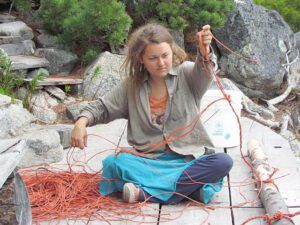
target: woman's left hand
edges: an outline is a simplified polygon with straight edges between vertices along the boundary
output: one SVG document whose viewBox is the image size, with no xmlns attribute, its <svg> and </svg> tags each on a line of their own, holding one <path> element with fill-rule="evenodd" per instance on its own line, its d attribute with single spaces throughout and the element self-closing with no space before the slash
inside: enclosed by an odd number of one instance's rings
<svg viewBox="0 0 300 225">
<path fill-rule="evenodd" d="M 207 25 L 203 26 L 201 31 L 199 32 L 197 32 L 196 37 L 197 37 L 199 50 L 201 54 L 204 59 L 204 60 L 208 60 L 209 58 L 208 54 L 210 53 L 210 45 L 212 41 L 213 36 L 210 30 L 210 25 Z"/>
</svg>

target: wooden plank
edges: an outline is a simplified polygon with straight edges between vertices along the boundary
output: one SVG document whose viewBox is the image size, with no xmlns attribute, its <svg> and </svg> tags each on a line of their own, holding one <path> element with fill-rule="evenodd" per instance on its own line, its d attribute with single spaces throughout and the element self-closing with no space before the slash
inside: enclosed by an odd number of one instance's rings
<svg viewBox="0 0 300 225">
<path fill-rule="evenodd" d="M 105 225 L 109 224 L 114 225 L 129 225 L 152 224 L 157 224 L 159 213 L 159 204 L 157 204 L 151 203 L 141 207 L 139 211 L 138 206 L 135 214 L 128 215 L 124 214 L 116 214 L 104 215 L 103 219 L 95 219 L 91 218 L 90 220 L 63 220 L 57 221 L 59 220 L 45 221 L 39 222 L 40 225 L 53 225 L 57 224 L 64 225 L 87 225 L 85 224 L 92 225 Z M 111 219 L 107 219 L 108 217 L 109 215 Z M 126 209 L 123 210 L 126 211 Z"/>
<path fill-rule="evenodd" d="M 3 152 L 7 151 L 10 148 L 15 145 L 19 142 L 19 139 L 15 138 L 11 138 L 13 139 L 3 139 L 1 140 L 0 138 L 0 155 Z"/>
<path fill-rule="evenodd" d="M 82 161 L 75 164 L 85 166 L 86 171 L 94 172 L 95 171 L 99 171 L 102 167 L 102 160 L 108 155 L 114 152 L 119 142 L 119 146 L 128 146 L 126 138 L 126 131 L 123 135 L 124 128 L 126 130 L 127 120 L 116 120 L 108 124 L 103 124 L 91 127 L 88 128 L 88 141 L 87 148 L 84 150 L 76 149 L 73 153 L 74 159 Z M 159 204 L 148 204 L 141 206 L 140 211 L 138 206 L 135 214 L 126 215 L 126 211 L 133 211 L 128 209 L 133 207 L 128 204 L 128 207 L 124 211 L 125 213 L 121 215 L 120 213 L 116 214 L 107 212 L 100 212 L 105 217 L 101 220 L 92 218 L 91 221 L 85 220 L 66 220 L 58 221 L 54 220 L 49 223 L 49 221 L 40 222 L 43 225 L 56 224 L 67 225 L 83 225 L 87 224 L 92 225 L 105 225 L 110 224 L 114 225 L 137 224 L 157 224 L 159 213 Z M 64 151 L 65 156 L 63 161 L 52 165 L 59 168 L 67 168 L 66 162 L 67 151 Z M 74 170 L 82 170 L 82 167 L 73 167 Z M 90 158 L 87 165 L 84 163 Z M 104 219 L 109 217 L 108 222 Z M 71 162 L 73 166 L 76 162 Z M 120 199 L 115 200 L 120 202 Z"/>
<path fill-rule="evenodd" d="M 266 214 L 266 213 L 265 209 L 261 208 L 234 208 L 233 211 L 233 216 L 235 224 L 237 225 L 241 224 L 251 218 L 257 216 L 262 216 Z M 256 219 L 246 224 L 249 225 L 269 225 L 262 219 Z M 292 219 L 295 224 L 296 225 L 300 224 L 300 215 L 293 217 Z M 291 213 L 300 212 L 300 208 L 289 208 L 289 212 Z"/>
<path fill-rule="evenodd" d="M 252 178 L 253 174 L 247 165 L 243 160 L 238 146 L 234 148 L 227 149 L 227 153 L 232 157 L 234 163 L 229 175 L 232 204 L 233 207 L 260 207 L 261 203 L 258 197 L 256 192 L 254 183 Z M 243 153 L 245 152 L 243 149 Z"/>
<path fill-rule="evenodd" d="M 274 178 L 286 175 L 285 177 L 278 179 L 275 182 L 278 186 L 282 196 L 288 206 L 299 206 L 300 201 L 300 197 L 298 193 L 300 193 L 300 174 L 298 169 L 297 171 L 297 164 L 289 145 L 288 141 L 283 138 L 269 128 L 247 118 L 242 117 L 243 145 L 242 151 L 244 155 L 247 153 L 246 144 L 249 139 L 254 138 L 261 142 L 264 146 L 265 152 L 269 159 L 270 166 L 280 169 L 274 176 Z M 237 185 L 236 182 L 241 182 L 245 183 L 245 180 L 250 179 L 253 173 L 251 172 L 249 168 L 243 161 L 238 147 L 227 149 L 228 153 L 234 159 L 234 165 L 232 170 L 230 173 L 230 181 L 232 188 L 231 188 L 233 207 L 246 202 L 242 195 L 244 195 L 247 201 L 255 201 L 255 204 L 246 204 L 245 207 L 256 207 L 261 206 L 261 204 L 257 197 L 254 184 L 250 184 L 245 186 Z"/>
<path fill-rule="evenodd" d="M 295 225 L 296 225 L 300 224 L 300 215 L 296 215 L 298 216 L 295 216 L 291 219 L 294 221 Z M 297 208 L 289 208 L 289 212 L 292 213 L 299 213 L 300 211 L 300 207 L 295 207 Z"/>
<path fill-rule="evenodd" d="M 186 204 L 182 203 L 177 205 L 166 205 L 162 206 L 160 217 L 160 221 L 159 224 L 166 225 L 181 225 L 185 224 L 189 225 L 208 224 L 213 224 L 232 225 L 231 213 L 230 209 L 218 208 L 214 210 L 205 209 L 200 206 L 186 206 Z"/>
<path fill-rule="evenodd" d="M 287 140 L 267 127 L 260 124 L 249 119 L 245 118 L 243 121 L 243 127 L 248 128 L 248 133 L 247 137 L 249 141 L 250 138 L 255 138 L 263 144 L 265 153 L 269 160 L 269 164 L 273 167 L 279 169 L 276 173 L 273 178 L 284 176 L 284 177 L 274 180 L 279 189 L 282 196 L 286 203 L 290 207 L 296 207 L 300 206 L 300 172 L 298 169 L 297 163 L 289 144 Z"/>
<path fill-rule="evenodd" d="M 19 163 L 26 150 L 26 142 L 23 140 L 16 145 L 11 148 L 7 151 L 6 151 L 1 154 L 0 155 L 0 190 L 1 188 L 9 176 L 13 171 Z"/>
<path fill-rule="evenodd" d="M 264 209 L 262 208 L 248 208 L 244 207 L 246 208 L 233 208 L 233 212 L 234 224 L 239 225 L 245 222 L 249 219 L 253 217 L 258 216 L 265 215 L 266 213 Z M 248 223 L 246 224 L 248 225 L 267 225 L 267 223 L 262 219 L 256 219 L 252 221 Z"/>
</svg>

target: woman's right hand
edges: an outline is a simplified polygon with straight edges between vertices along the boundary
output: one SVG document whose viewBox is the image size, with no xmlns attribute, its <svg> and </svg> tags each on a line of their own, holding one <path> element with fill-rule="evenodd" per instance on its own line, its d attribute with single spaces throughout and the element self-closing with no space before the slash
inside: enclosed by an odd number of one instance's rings
<svg viewBox="0 0 300 225">
<path fill-rule="evenodd" d="M 70 145 L 73 147 L 79 147 L 80 149 L 84 149 L 84 147 L 87 147 L 87 131 L 86 127 L 88 123 L 88 119 L 85 117 L 81 117 L 75 124 L 73 129 L 71 135 Z"/>
</svg>

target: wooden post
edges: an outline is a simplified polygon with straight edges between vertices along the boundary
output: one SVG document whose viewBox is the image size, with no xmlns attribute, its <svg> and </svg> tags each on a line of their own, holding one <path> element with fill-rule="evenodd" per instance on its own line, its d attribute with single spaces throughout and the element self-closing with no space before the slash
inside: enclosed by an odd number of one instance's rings
<svg viewBox="0 0 300 225">
<path fill-rule="evenodd" d="M 270 177 L 273 173 L 273 169 L 269 164 L 268 159 L 264 152 L 261 144 L 257 140 L 253 139 L 247 143 L 248 155 L 255 170 L 257 174 L 260 178 L 262 182 L 257 186 L 261 188 L 259 197 L 267 213 L 272 218 L 276 213 L 280 212 L 284 214 L 289 214 L 288 208 L 285 203 L 280 193 L 274 183 L 270 182 Z M 293 221 L 289 219 L 283 217 L 276 220 L 272 220 L 271 223 L 273 225 L 294 225 Z"/>
</svg>

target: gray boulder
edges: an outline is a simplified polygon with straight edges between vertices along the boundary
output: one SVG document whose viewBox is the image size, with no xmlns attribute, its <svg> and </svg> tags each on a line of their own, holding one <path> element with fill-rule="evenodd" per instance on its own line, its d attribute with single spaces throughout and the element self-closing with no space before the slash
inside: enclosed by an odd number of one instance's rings
<svg viewBox="0 0 300 225">
<path fill-rule="evenodd" d="M 295 44 L 296 48 L 300 51 L 300 32 L 297 32 L 295 35 Z"/>
<path fill-rule="evenodd" d="M 20 137 L 21 139 L 26 140 L 26 144 L 28 148 L 21 160 L 18 166 L 24 167 L 42 164 L 45 163 L 53 163 L 62 160 L 63 154 L 63 149 L 60 143 L 60 137 L 57 131 L 51 129 L 49 130 L 39 130 L 32 132 L 26 134 Z"/>
<path fill-rule="evenodd" d="M 7 96 L 3 97 L 2 96 L 4 95 L 0 95 L 0 101 L 2 106 L 0 108 L 0 138 L 8 138 L 22 133 L 23 132 L 23 128 L 28 127 L 31 122 L 35 121 L 35 120 L 34 116 L 30 114 L 27 110 L 22 107 L 22 105 L 12 104 L 7 101 L 10 101 Z"/>
<path fill-rule="evenodd" d="M 116 84 L 120 83 L 122 75 L 125 78 L 125 73 L 121 67 L 125 59 L 125 56 L 113 54 L 109 52 L 103 52 L 98 58 L 92 65 L 88 67 L 85 73 L 84 81 L 83 86 L 83 94 L 85 98 L 94 99 L 103 96 L 113 88 Z M 99 73 L 95 74 L 96 68 L 99 68 Z"/>
<path fill-rule="evenodd" d="M 57 115 L 52 108 L 58 105 L 59 101 L 54 97 L 53 97 L 46 92 L 41 90 L 33 94 L 33 95 L 30 101 L 32 114 L 40 121 L 47 124 L 51 124 L 55 122 L 57 119 Z"/>
<path fill-rule="evenodd" d="M 43 74 L 43 75 L 45 78 L 49 76 L 49 71 L 43 68 L 37 68 L 39 69 L 34 69 L 26 74 L 25 77 L 26 78 L 28 79 L 33 78 L 39 73 Z"/>
<path fill-rule="evenodd" d="M 38 35 L 36 39 L 37 39 L 37 46 L 41 48 L 49 48 L 54 47 L 58 48 L 60 47 L 57 43 L 56 37 L 51 35 L 47 33 L 43 30 L 39 30 L 40 34 Z"/>
<path fill-rule="evenodd" d="M 230 48 L 244 56 L 256 59 L 258 63 L 250 62 L 235 55 L 229 52 L 220 46 L 221 56 L 219 63 L 221 70 L 230 78 L 235 81 L 241 90 L 250 97 L 257 97 L 270 98 L 278 95 L 279 88 L 283 81 L 285 71 L 281 64 L 286 63 L 286 53 L 293 40 L 293 32 L 281 17 L 278 12 L 265 9 L 264 7 L 253 4 L 251 0 L 241 0 L 237 2 L 237 10 L 230 15 L 225 27 L 216 32 L 217 38 L 223 43 Z"/>
<path fill-rule="evenodd" d="M 48 68 L 50 74 L 58 74 L 56 73 L 63 74 L 68 74 L 73 68 L 78 59 L 78 57 L 74 54 L 70 52 L 64 50 L 53 48 L 41 48 L 36 50 L 35 55 L 35 56 L 42 57 L 46 58 L 50 63 L 50 65 Z"/>
<path fill-rule="evenodd" d="M 9 22 L 0 24 L 0 34 L 4 36 L 19 36 L 23 39 L 21 40 L 30 40 L 34 37 L 32 29 L 25 24 L 24 22 L 20 21 L 17 21 L 13 22 Z"/>
</svg>

